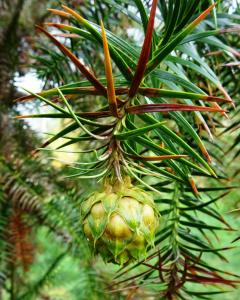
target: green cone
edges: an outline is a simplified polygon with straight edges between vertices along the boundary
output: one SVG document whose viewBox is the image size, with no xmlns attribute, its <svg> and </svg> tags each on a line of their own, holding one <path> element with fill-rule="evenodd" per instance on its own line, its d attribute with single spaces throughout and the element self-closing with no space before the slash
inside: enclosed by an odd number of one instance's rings
<svg viewBox="0 0 240 300">
<path fill-rule="evenodd" d="M 86 236 L 90 243 L 94 248 L 96 252 L 100 254 L 106 262 L 114 262 L 118 264 L 124 264 L 132 261 L 137 260 L 146 255 L 146 250 L 148 245 L 153 246 L 154 242 L 155 232 L 159 223 L 158 213 L 152 197 L 150 193 L 131 185 L 130 178 L 126 177 L 123 182 L 112 185 L 109 182 L 105 184 L 102 191 L 93 193 L 81 206 L 81 212 L 83 220 L 83 229 Z"/>
</svg>

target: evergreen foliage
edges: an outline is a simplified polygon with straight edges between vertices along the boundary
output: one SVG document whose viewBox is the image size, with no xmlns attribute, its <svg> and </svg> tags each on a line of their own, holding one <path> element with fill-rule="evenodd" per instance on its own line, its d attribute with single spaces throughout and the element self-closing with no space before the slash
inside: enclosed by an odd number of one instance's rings
<svg viewBox="0 0 240 300">
<path fill-rule="evenodd" d="M 42 55 L 34 55 L 39 77 L 45 80 L 45 89 L 38 93 L 30 92 L 17 100 L 20 106 L 32 101 L 49 108 L 47 112 L 21 116 L 16 118 L 60 119 L 63 127 L 31 153 L 27 159 L 15 164 L 1 160 L 1 178 L 0 201 L 1 218 L 0 225 L 0 245 L 1 249 L 0 282 L 5 295 L 10 295 L 10 299 L 64 299 L 149 299 L 225 299 L 223 294 L 239 285 L 239 274 L 232 273 L 227 254 L 238 240 L 237 228 L 219 208 L 224 198 L 237 186 L 239 179 L 239 109 L 239 7 L 230 15 L 228 3 L 222 2 L 188 0 L 118 1 L 107 0 L 102 2 L 96 1 L 96 6 L 72 9 L 66 6 L 50 10 L 55 20 L 46 24 L 50 30 L 38 25 L 37 30 L 49 39 L 40 42 L 39 50 Z M 120 266 L 106 265 L 92 255 L 83 233 L 83 221 L 80 216 L 80 207 L 97 185 L 102 185 L 105 178 L 116 179 L 121 182 L 126 175 L 131 177 L 132 183 L 152 194 L 160 216 L 160 225 L 155 238 L 155 248 L 148 247 L 146 257 L 133 263 Z M 60 170 L 48 169 L 43 161 L 58 153 L 67 166 Z M 51 182 L 50 187 L 44 180 L 36 181 L 29 170 L 33 164 Z M 67 163 L 64 155 L 73 149 L 77 149 L 78 159 L 75 163 Z M 49 295 L 46 287 L 51 285 L 64 289 L 63 295 Z M 130 37 L 127 31 L 130 27 L 141 36 L 136 39 Z M 227 242 L 221 240 L 222 233 L 230 236 Z M 45 247 L 46 258 L 40 252 L 39 245 Z M 79 277 L 73 279 L 69 265 Z M 230 163 L 235 167 L 229 168 Z"/>
</svg>

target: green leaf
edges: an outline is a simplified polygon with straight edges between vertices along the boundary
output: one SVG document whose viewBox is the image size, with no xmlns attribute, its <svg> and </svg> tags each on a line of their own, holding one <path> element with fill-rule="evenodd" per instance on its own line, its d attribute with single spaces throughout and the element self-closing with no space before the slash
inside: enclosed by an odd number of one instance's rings
<svg viewBox="0 0 240 300">
<path fill-rule="evenodd" d="M 161 122 L 151 125 L 136 129 L 127 131 L 127 132 L 122 133 L 118 133 L 118 132 L 114 134 L 117 139 L 119 140 L 123 140 L 131 138 L 135 136 L 143 135 L 144 134 L 150 131 L 159 127 L 166 122 Z"/>
<path fill-rule="evenodd" d="M 213 8 L 214 8 L 215 4 L 213 5 L 212 5 L 206 10 L 196 19 L 184 29 L 177 34 L 171 41 L 159 49 L 157 50 L 155 56 L 151 59 L 153 60 L 149 61 L 145 75 L 146 75 L 153 71 L 163 60 L 186 36 L 206 17 Z"/>
<path fill-rule="evenodd" d="M 173 139 L 174 142 L 178 144 L 190 154 L 207 169 L 211 175 L 216 176 L 214 171 L 211 168 L 207 162 L 192 148 L 181 138 L 171 130 L 169 129 L 164 125 L 160 126 L 159 129 L 160 133 L 161 131 L 168 136 Z M 158 121 L 157 120 L 151 116 L 146 115 L 146 117 L 144 114 L 144 119 L 148 122 L 155 123 Z M 191 132 L 192 133 L 193 128 L 191 128 L 190 124 L 189 124 Z M 204 173 L 206 173 L 201 169 L 200 171 Z M 189 132 L 189 128 L 187 128 L 187 132 Z M 194 132 L 193 134 L 195 135 L 196 133 Z"/>
<path fill-rule="evenodd" d="M 149 57 L 151 50 L 152 39 L 154 27 L 154 22 L 158 0 L 153 0 L 149 19 L 146 33 L 144 41 L 140 55 L 137 65 L 136 70 L 131 83 L 129 91 L 129 98 L 133 98 L 137 92 L 143 77 Z"/>
</svg>

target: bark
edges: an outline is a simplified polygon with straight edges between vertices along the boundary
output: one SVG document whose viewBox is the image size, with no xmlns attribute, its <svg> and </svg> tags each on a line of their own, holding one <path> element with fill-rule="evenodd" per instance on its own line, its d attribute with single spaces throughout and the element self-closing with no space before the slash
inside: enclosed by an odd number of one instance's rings
<svg viewBox="0 0 240 300">
<path fill-rule="evenodd" d="M 19 0 L 15 1 L 10 2 L 16 2 L 9 5 L 5 2 L 5 6 L 3 3 L 0 12 L 0 18 L 2 21 L 0 36 L 0 92 L 0 102 L 2 106 L 7 106 L 11 105 L 15 90 L 13 81 L 16 70 L 18 63 L 18 52 L 19 42 L 17 31 L 19 19 L 25 0 Z"/>
<path fill-rule="evenodd" d="M 10 107 L 14 104 L 13 100 L 19 94 L 14 85 L 14 78 L 17 71 L 19 71 L 19 62 L 22 64 L 26 64 L 28 59 L 28 48 L 32 47 L 34 43 L 27 45 L 27 39 L 31 39 L 34 35 L 34 26 L 35 24 L 44 20 L 48 14 L 46 8 L 48 3 L 52 1 L 48 0 L 41 1 L 34 0 L 0 0 L 0 105 Z M 20 62 L 20 56 L 26 60 Z M 23 51 L 25 55 L 21 55 Z"/>
</svg>

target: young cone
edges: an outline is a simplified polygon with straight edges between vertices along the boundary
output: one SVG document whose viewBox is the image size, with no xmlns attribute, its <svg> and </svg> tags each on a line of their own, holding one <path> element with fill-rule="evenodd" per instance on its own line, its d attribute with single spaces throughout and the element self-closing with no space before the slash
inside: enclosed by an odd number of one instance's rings
<svg viewBox="0 0 240 300">
<path fill-rule="evenodd" d="M 155 233 L 159 223 L 158 213 L 153 200 L 151 194 L 137 187 L 133 187 L 128 176 L 122 183 L 117 182 L 111 186 L 109 181 L 105 183 L 102 191 L 93 193 L 88 199 L 84 201 L 81 207 L 81 212 L 83 220 L 83 224 L 84 232 L 90 243 L 96 252 L 100 254 L 106 262 L 113 262 L 119 264 L 125 264 L 139 259 L 146 254 L 147 246 L 154 246 L 154 241 Z"/>
</svg>

